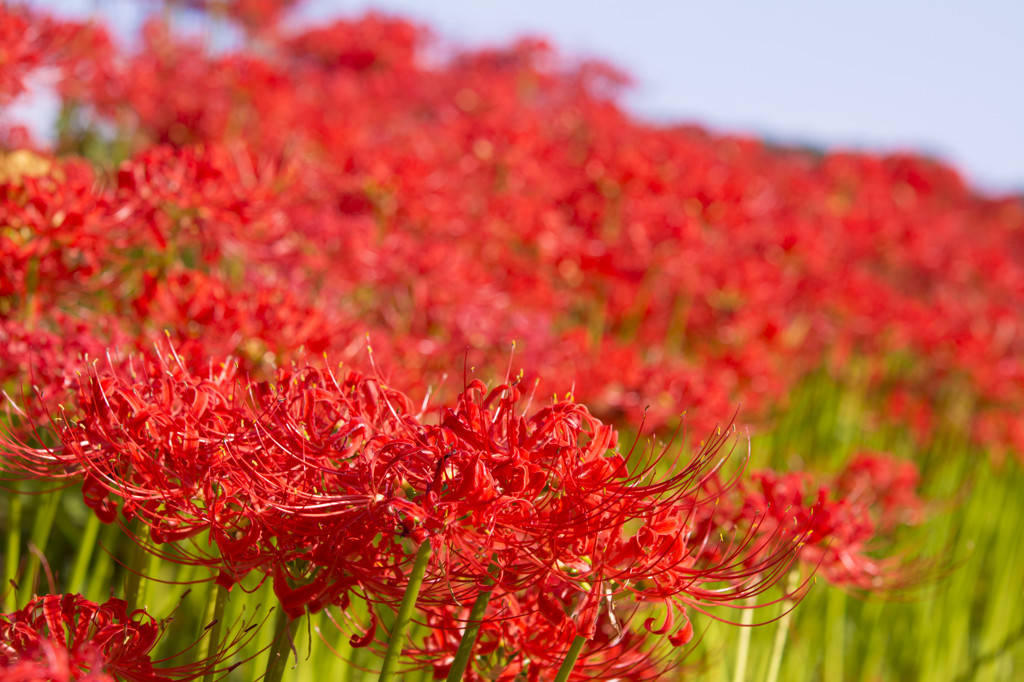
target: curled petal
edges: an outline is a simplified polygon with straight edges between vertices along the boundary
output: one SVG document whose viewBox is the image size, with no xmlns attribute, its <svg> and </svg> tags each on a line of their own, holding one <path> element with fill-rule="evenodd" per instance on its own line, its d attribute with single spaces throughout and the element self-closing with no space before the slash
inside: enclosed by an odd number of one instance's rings
<svg viewBox="0 0 1024 682">
<path fill-rule="evenodd" d="M 372 609 L 370 614 L 371 618 L 370 623 L 365 633 L 361 636 L 352 635 L 349 644 L 354 648 L 362 648 L 368 646 L 373 640 L 375 636 L 377 627 L 377 615 Z"/>
</svg>

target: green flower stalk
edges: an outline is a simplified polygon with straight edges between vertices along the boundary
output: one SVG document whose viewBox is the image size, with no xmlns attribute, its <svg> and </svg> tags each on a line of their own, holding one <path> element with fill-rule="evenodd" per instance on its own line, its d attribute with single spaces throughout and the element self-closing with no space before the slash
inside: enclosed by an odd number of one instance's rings
<svg viewBox="0 0 1024 682">
<path fill-rule="evenodd" d="M 567 682 L 584 644 L 587 640 L 583 636 L 577 635 L 574 639 L 559 669 L 555 682 Z"/>
<path fill-rule="evenodd" d="M 450 670 L 445 682 L 460 682 L 471 657 L 482 623 L 483 617 L 490 600 L 493 590 L 489 587 L 479 593 L 470 611 L 468 622 L 457 650 Z"/>
<path fill-rule="evenodd" d="M 395 676 L 414 608 L 418 599 L 424 576 L 430 558 L 431 548 L 429 539 L 425 539 L 421 544 L 417 552 L 407 585 L 389 641 L 388 646 L 378 680 L 382 682 L 393 682 Z"/>
</svg>

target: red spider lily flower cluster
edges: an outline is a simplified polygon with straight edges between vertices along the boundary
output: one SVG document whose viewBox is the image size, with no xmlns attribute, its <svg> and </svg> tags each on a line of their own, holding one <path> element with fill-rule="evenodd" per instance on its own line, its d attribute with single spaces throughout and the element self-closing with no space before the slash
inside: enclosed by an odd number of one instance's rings
<svg viewBox="0 0 1024 682">
<path fill-rule="evenodd" d="M 714 500 L 700 492 L 719 467 L 721 437 L 712 440 L 688 465 L 660 479 L 655 472 L 666 451 L 632 466 L 618 453 L 616 432 L 573 401 L 561 401 L 527 415 L 515 383 L 488 391 L 480 381 L 471 382 L 454 409 L 442 408 L 438 424 L 428 426 L 404 394 L 352 371 L 342 376 L 312 367 L 280 371 L 274 383 L 237 381 L 232 365 L 220 364 L 218 374 L 191 375 L 183 365 L 129 360 L 124 372 L 92 370 L 80 384 L 72 418 L 58 418 L 60 449 L 9 445 L 26 459 L 50 459 L 82 478 L 86 504 L 108 523 L 116 518 L 116 497 L 124 501 L 125 517 L 143 520 L 155 544 L 184 540 L 206 531 L 219 550 L 168 555 L 220 570 L 220 581 L 228 587 L 255 568 L 273 575 L 276 592 L 290 615 L 346 602 L 348 590 L 357 585 L 374 599 L 393 600 L 401 594 L 403 569 L 409 558 L 401 544 L 403 536 L 435 544 L 437 572 L 420 598 L 422 604 L 443 604 L 475 591 L 496 565 L 502 590 L 512 593 L 557 579 L 591 602 L 579 618 L 580 634 L 594 635 L 599 603 L 610 593 L 627 592 L 641 600 L 675 601 L 682 614 L 687 604 L 727 603 L 764 590 L 790 561 L 803 528 L 767 534 L 750 559 L 749 538 L 732 544 L 696 531 L 692 524 Z M 735 589 L 702 590 L 708 582 L 735 584 Z M 300 574 L 288 573 L 301 562 Z"/>
<path fill-rule="evenodd" d="M 895 556 L 885 556 L 884 549 L 894 527 L 900 524 L 914 524 L 923 521 L 924 504 L 916 492 L 918 477 L 916 465 L 883 453 L 862 452 L 854 455 L 839 474 L 824 480 L 805 472 L 780 474 L 769 470 L 755 471 L 730 494 L 726 493 L 706 522 L 711 526 L 729 530 L 739 519 L 745 527 L 757 520 L 756 533 L 771 533 L 788 526 L 808 529 L 798 553 L 800 560 L 833 584 L 866 591 L 892 591 L 919 583 L 932 567 Z"/>
<path fill-rule="evenodd" d="M 275 382 L 236 382 L 234 364 L 218 365 L 218 373 L 198 377 L 170 364 L 129 362 L 128 374 L 93 371 L 81 385 L 75 410 L 79 421 L 60 420 L 63 446 L 54 457 L 83 476 L 84 501 L 106 522 L 113 521 L 118 509 L 111 496 L 124 500 L 124 516 L 144 521 L 155 544 L 185 540 L 206 531 L 219 551 L 211 555 L 200 548 L 193 555 L 171 557 L 220 569 L 220 581 L 228 587 L 255 568 L 273 574 L 279 597 L 291 614 L 313 603 L 331 603 L 357 579 L 327 581 L 334 571 L 375 582 L 394 571 L 404 556 L 385 519 L 396 515 L 377 488 L 388 486 L 389 471 L 378 473 L 377 450 L 387 444 L 391 433 L 408 428 L 410 404 L 405 397 L 353 372 L 338 380 L 332 373 L 311 369 L 279 372 Z M 284 565 L 297 560 L 312 562 L 320 576 L 295 594 L 285 580 Z M 373 538 L 383 529 L 388 533 L 378 547 Z"/>
<path fill-rule="evenodd" d="M 160 638 L 161 626 L 142 609 L 128 614 L 126 601 L 112 598 L 102 605 L 90 601 L 79 595 L 67 594 L 38 597 L 16 612 L 0 615 L 0 673 L 7 682 L 114 682 L 118 680 L 133 682 L 166 682 L 199 678 L 214 662 L 209 661 L 169 668 L 155 668 L 149 654 Z"/>
<path fill-rule="evenodd" d="M 41 68 L 53 68 L 73 74 L 77 78 L 96 78 L 101 74 L 91 73 L 92 69 L 106 66 L 113 56 L 112 46 L 104 31 L 82 24 L 54 19 L 15 5 L 5 5 L 0 11 L 0 43 L 3 47 L 4 70 L 0 75 L 0 105 L 7 105 L 28 89 L 26 82 L 32 74 Z M 68 93 L 74 91 L 73 83 L 69 83 Z"/>
</svg>

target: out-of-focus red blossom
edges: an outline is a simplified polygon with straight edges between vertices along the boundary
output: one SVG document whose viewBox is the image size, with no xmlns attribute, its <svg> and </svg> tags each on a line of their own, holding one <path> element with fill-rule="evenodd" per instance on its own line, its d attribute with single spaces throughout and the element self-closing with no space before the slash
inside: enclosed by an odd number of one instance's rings
<svg viewBox="0 0 1024 682">
<path fill-rule="evenodd" d="M 429 34 L 423 29 L 403 20 L 372 13 L 357 23 L 345 21 L 339 21 L 320 28 L 312 28 L 285 40 L 284 46 L 289 56 L 301 62 L 307 61 L 322 69 L 336 69 L 360 72 L 373 68 L 385 71 L 408 70 L 415 68 L 416 50 L 429 40 Z"/>
<path fill-rule="evenodd" d="M 259 36 L 264 32 L 275 30 L 286 12 L 297 4 L 297 0 L 169 0 L 166 4 L 173 6 L 178 6 L 203 11 L 214 17 L 227 17 L 237 22 L 249 33 Z"/>
<path fill-rule="evenodd" d="M 37 321 L 42 312 L 48 312 L 61 297 L 82 295 L 82 286 L 93 282 L 100 269 L 107 269 L 115 251 L 128 245 L 106 230 L 100 218 L 108 202 L 93 192 L 95 177 L 86 163 L 74 161 L 65 163 L 38 177 L 23 175 L 0 183 L 0 219 L 6 227 L 0 237 L 0 296 L 5 302 L 4 319 L 9 317 L 28 302 L 37 307 L 28 312 L 29 322 Z"/>
<path fill-rule="evenodd" d="M 34 430 L 46 424 L 66 406 L 70 411 L 69 399 L 90 362 L 105 357 L 111 347 L 129 346 L 131 338 L 118 327 L 116 318 L 101 318 L 88 322 L 57 312 L 50 312 L 45 329 L 35 328 L 15 320 L 0 320 L 0 384 L 6 386 L 4 410 L 10 417 L 6 426 L 22 439 Z M 23 474 L 30 476 L 58 477 L 63 474 L 53 457 L 46 456 L 25 467 L 15 466 L 15 449 L 5 452 L 3 468 L 9 472 L 21 468 Z M 0 443 L 5 440 L 0 433 Z"/>
<path fill-rule="evenodd" d="M 851 353 L 866 360 L 869 390 L 890 407 L 878 415 L 910 421 L 921 438 L 930 438 L 950 382 L 964 382 L 978 403 L 963 425 L 982 444 L 1024 443 L 1015 415 L 1024 407 L 1019 325 L 1024 262 L 1018 237 L 1024 210 L 1018 198 L 988 199 L 972 194 L 952 170 L 924 158 L 833 153 L 818 158 L 751 140 L 635 123 L 614 105 L 619 75 L 599 65 L 569 66 L 544 44 L 527 40 L 507 49 L 455 54 L 446 60 L 422 58 L 427 32 L 413 24 L 376 15 L 304 29 L 287 29 L 274 9 L 258 29 L 260 49 L 214 54 L 154 21 L 135 53 L 75 52 L 75 69 L 94 76 L 64 79 L 80 88 L 75 97 L 140 139 L 168 143 L 178 150 L 143 148 L 129 166 L 147 168 L 147 183 L 122 182 L 110 209 L 138 234 L 202 253 L 204 275 L 257 262 L 273 286 L 313 298 L 330 318 L 332 305 L 373 332 L 378 356 L 406 386 L 435 381 L 472 346 L 476 366 L 499 367 L 508 341 L 518 339 L 521 360 L 550 386 L 568 386 L 601 417 L 664 424 L 685 407 L 696 432 L 705 432 L 739 399 L 751 422 L 768 415 L 803 377 L 825 364 L 840 375 Z M 899 377 L 882 370 L 893 354 L 920 360 Z M 249 16 L 240 3 L 202 6 L 227 18 Z M 341 336 L 325 335 L 318 343 L 341 344 Z M 97 188 L 97 199 L 111 201 L 110 191 Z"/>
<path fill-rule="evenodd" d="M 58 73 L 56 86 L 59 93 L 74 100 L 86 89 L 92 95 L 111 83 L 111 61 L 114 55 L 114 48 L 105 30 L 95 25 L 56 19 L 29 7 L 8 3 L 0 9 L 0 64 L 4 65 L 0 73 L 0 105 L 5 105 L 26 91 L 28 78 L 43 67 Z"/>
<path fill-rule="evenodd" d="M 178 155 L 167 149 L 157 149 L 121 167 L 113 194 L 104 191 L 90 168 L 80 162 L 56 162 L 24 151 L 0 159 L 0 219 L 6 227 L 0 234 L 0 328 L 4 341 L 2 379 L 12 381 L 7 392 L 38 420 L 43 405 L 51 415 L 86 363 L 107 354 L 148 353 L 167 331 L 187 362 L 204 362 L 212 355 L 234 355 L 245 371 L 265 371 L 304 352 L 322 353 L 344 333 L 354 333 L 355 324 L 336 309 L 308 301 L 302 282 L 289 283 L 252 273 L 241 283 L 229 282 L 224 275 L 183 267 L 178 258 L 195 258 L 201 266 L 244 253 L 250 262 L 284 258 L 276 208 L 267 209 L 261 190 L 241 178 L 239 168 L 255 161 L 225 150 Z M 112 291 L 135 292 L 110 301 L 111 313 L 100 312 L 98 300 Z"/>
<path fill-rule="evenodd" d="M 884 551 L 896 525 L 918 523 L 923 520 L 924 504 L 915 491 L 918 477 L 916 465 L 883 453 L 862 452 L 853 456 L 842 472 L 831 479 L 824 480 L 803 472 L 781 474 L 768 470 L 752 472 L 751 484 L 743 483 L 732 498 L 716 508 L 709 523 L 729 530 L 738 518 L 747 524 L 758 518 L 758 533 L 771 533 L 790 525 L 808 530 L 799 551 L 800 560 L 833 584 L 870 591 L 895 590 L 912 586 L 923 579 L 930 567 L 920 562 L 908 561 L 905 557 L 885 556 Z"/>
<path fill-rule="evenodd" d="M 916 491 L 920 476 L 914 462 L 897 459 L 885 453 L 861 452 L 853 456 L 839 475 L 835 483 L 837 494 L 851 504 L 869 508 L 882 530 L 887 531 L 899 524 L 916 524 L 924 521 L 924 506 Z"/>
<path fill-rule="evenodd" d="M 166 682 L 199 678 L 210 665 L 209 661 L 169 668 L 155 668 L 149 657 L 161 634 L 160 625 L 142 609 L 128 614 L 126 601 L 113 598 L 101 605 L 87 600 L 78 594 L 38 596 L 20 610 L 0 616 L 0 674 L 6 682 L 112 682 L 119 680 L 134 682 Z"/>
<path fill-rule="evenodd" d="M 25 8 L 10 6 L 5 3 L 0 9 L 0 62 L 5 66 L 0 73 L 0 104 L 5 104 L 25 90 L 24 78 L 41 64 L 46 53 L 36 41 L 38 33 L 31 30 L 32 17 Z"/>
<path fill-rule="evenodd" d="M 353 253 L 340 285 L 376 281 L 383 302 L 405 311 L 393 294 L 412 287 L 415 337 L 408 342 L 443 356 L 473 340 L 483 347 L 527 329 L 551 327 L 543 312 L 558 304 L 603 322 L 603 331 L 629 340 L 617 366 L 606 362 L 605 341 L 586 334 L 523 339 L 529 364 L 578 383 L 578 395 L 596 406 L 636 416 L 645 404 L 669 416 L 679 401 L 703 403 L 710 418 L 732 398 L 743 397 L 748 409 L 769 404 L 830 348 L 891 351 L 912 347 L 929 355 L 935 379 L 966 369 L 983 395 L 1013 399 L 1012 322 L 1014 308 L 999 305 L 979 318 L 963 292 L 984 273 L 985 300 L 1006 301 L 1019 265 L 1000 244 L 1022 217 L 1019 201 L 990 202 L 970 196 L 950 171 L 919 159 L 831 155 L 819 163 L 744 140 L 710 138 L 696 131 L 650 129 L 630 123 L 600 93 L 592 69 L 558 70 L 556 56 L 527 43 L 510 50 L 462 56 L 438 67 L 416 61 L 423 30 L 395 20 L 373 17 L 273 38 L 281 64 L 246 53 L 213 58 L 154 25 L 141 52 L 117 59 L 117 74 L 99 80 L 77 75 L 64 80 L 93 91 L 82 97 L 120 122 L 118 107 L 130 109 L 151 138 L 170 142 L 244 140 L 257 158 L 278 159 L 288 145 L 312 151 L 280 200 L 291 218 L 290 235 L 306 234 L 330 253 Z M 345 232 L 352 216 L 373 213 L 387 237 L 376 246 Z M 465 319 L 484 314 L 496 303 L 520 316 L 515 327 L 495 328 L 490 320 L 461 332 Z M 1011 412 L 996 406 L 978 418 L 978 437 L 1000 438 L 989 417 L 1004 421 Z M 110 69 L 81 50 L 76 69 L 104 74 Z M 993 226 L 981 243 L 964 230 L 980 221 Z M 401 262 L 409 274 L 380 272 L 379 263 Z M 461 293 L 454 307 L 444 304 L 447 290 Z M 382 320 L 390 332 L 405 314 Z M 306 260 L 321 272 L 330 259 Z M 242 128 L 228 130 L 228 119 L 242 121 Z M 440 252 L 453 269 L 437 267 Z M 571 344 L 561 358 L 548 352 Z M 480 301 L 468 300 L 467 281 Z M 526 247 L 520 254 L 498 244 Z"/>
</svg>

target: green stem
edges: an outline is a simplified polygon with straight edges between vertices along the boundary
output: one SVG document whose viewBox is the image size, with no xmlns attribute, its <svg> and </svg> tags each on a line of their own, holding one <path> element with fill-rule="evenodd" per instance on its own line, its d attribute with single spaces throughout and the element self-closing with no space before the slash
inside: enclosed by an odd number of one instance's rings
<svg viewBox="0 0 1024 682">
<path fill-rule="evenodd" d="M 90 572 L 85 595 L 88 599 L 98 602 L 104 602 L 110 595 L 110 588 L 113 571 L 113 560 L 110 553 L 115 550 L 120 528 L 115 524 L 111 524 L 102 529 L 99 543 L 103 551 L 99 555 L 95 564 Z"/>
<path fill-rule="evenodd" d="M 142 594 L 141 583 L 148 561 L 148 556 L 142 545 L 143 530 L 144 526 L 140 521 L 135 521 L 135 538 L 132 538 L 132 544 L 125 585 L 125 599 L 127 603 L 127 609 L 129 614 L 142 606 L 141 601 Z"/>
<path fill-rule="evenodd" d="M 882 678 L 881 671 L 886 652 L 886 646 L 888 641 L 883 623 L 884 615 L 882 602 L 877 601 L 866 603 L 860 622 L 860 626 L 870 633 L 866 650 L 863 656 L 861 668 L 861 682 L 870 682 Z"/>
<path fill-rule="evenodd" d="M 71 579 L 68 586 L 69 593 L 76 594 L 81 592 L 84 586 L 86 576 L 92 556 L 101 523 L 98 517 L 90 512 L 78 549 L 73 567 Z"/>
<path fill-rule="evenodd" d="M 209 623 L 209 637 L 204 638 L 197 647 L 196 661 L 203 661 L 209 657 L 212 651 L 215 659 L 220 646 L 220 638 L 224 613 L 229 592 L 227 588 L 215 583 L 211 589 L 211 597 L 207 606 L 205 622 Z M 212 663 L 203 677 L 203 682 L 211 682 L 215 674 L 215 667 Z"/>
<path fill-rule="evenodd" d="M 162 561 L 161 557 L 156 554 L 150 554 L 148 558 L 146 574 L 147 579 L 144 585 L 140 589 L 142 606 L 152 613 L 159 611 L 162 605 L 163 599 L 159 599 L 161 603 L 157 603 L 157 596 L 155 592 L 157 588 L 160 584 L 157 580 L 160 574 L 160 568 Z"/>
<path fill-rule="evenodd" d="M 746 608 L 742 611 L 740 622 L 741 626 L 738 634 L 739 638 L 737 650 L 736 665 L 733 677 L 733 682 L 744 682 L 746 677 L 746 671 L 749 655 L 750 641 L 753 624 L 754 611 L 753 607 L 758 603 L 756 595 L 748 598 L 745 602 Z"/>
<path fill-rule="evenodd" d="M 782 601 L 782 609 L 784 613 L 778 622 L 768 671 L 765 682 L 777 682 L 789 629 L 789 624 L 792 617 L 793 601 L 787 598 Z M 786 589 L 787 596 L 795 590 L 799 579 L 799 572 L 795 570 L 789 574 Z"/>
<path fill-rule="evenodd" d="M 832 586 L 828 591 L 826 625 L 826 633 L 824 669 L 823 682 L 844 682 L 845 619 L 846 593 Z"/>
<path fill-rule="evenodd" d="M 150 660 L 161 660 L 169 657 L 168 649 L 190 630 L 188 626 L 192 625 L 190 616 L 195 612 L 188 609 L 189 616 L 178 618 L 172 618 L 167 624 L 167 628 L 150 652 Z M 185 586 L 185 592 L 180 594 L 174 613 L 187 610 L 193 594 L 189 584 L 197 574 L 197 566 L 189 564 L 176 566 L 174 577 L 177 585 L 166 585 L 160 595 L 166 600 L 181 587 Z M 206 630 L 202 626 L 205 621 L 200 621 L 201 615 L 197 618 L 198 628 L 191 629 L 194 633 L 198 629 L 198 633 L 186 640 L 198 642 L 206 634 Z M 202 646 L 200 642 L 196 647 Z M 211 585 L 208 590 L 213 589 Z"/>
<path fill-rule="evenodd" d="M 578 658 L 580 651 L 587 640 L 583 636 L 577 635 L 574 639 L 560 667 L 554 682 L 565 682 L 567 681 Z"/>
<path fill-rule="evenodd" d="M 395 675 L 414 608 L 417 601 L 427 566 L 429 562 L 431 549 L 429 540 L 424 540 L 418 549 L 405 591 L 390 638 L 378 680 L 382 682 L 391 682 L 395 679 Z"/>
<path fill-rule="evenodd" d="M 17 593 L 11 582 L 17 581 L 20 556 L 22 497 L 19 490 L 19 481 L 12 481 L 9 499 L 7 547 L 5 567 L 5 584 L 0 589 L 0 593 L 7 589 L 6 600 L 6 612 L 10 613 L 17 610 Z"/>
<path fill-rule="evenodd" d="M 473 651 L 482 622 L 483 617 L 489 602 L 493 590 L 489 587 L 479 593 L 471 609 L 466 627 L 447 677 L 447 682 L 460 682 Z"/>
<path fill-rule="evenodd" d="M 59 506 L 60 499 L 63 491 L 59 490 L 46 495 L 40 500 L 30 540 L 40 553 L 45 554 L 50 535 Z M 35 591 L 36 581 L 40 566 L 39 556 L 31 553 L 28 558 L 26 569 L 19 587 L 19 600 L 22 605 L 26 604 L 32 597 Z"/>
<path fill-rule="evenodd" d="M 287 652 L 291 645 L 291 635 L 292 625 L 299 619 L 291 620 L 280 606 L 275 621 L 274 639 L 269 654 L 266 671 L 263 682 L 280 682 L 287 663 Z"/>
</svg>

